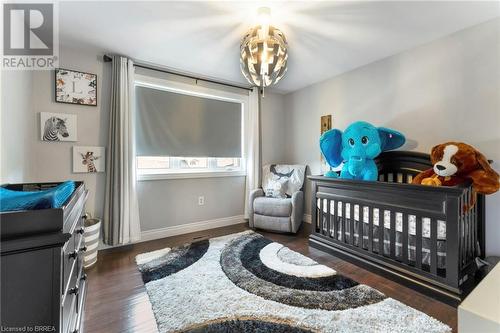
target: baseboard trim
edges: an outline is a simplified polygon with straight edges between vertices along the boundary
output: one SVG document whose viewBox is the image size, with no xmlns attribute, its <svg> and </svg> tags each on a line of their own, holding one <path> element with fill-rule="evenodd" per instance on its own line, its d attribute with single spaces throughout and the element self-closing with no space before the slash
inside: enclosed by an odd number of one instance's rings
<svg viewBox="0 0 500 333">
<path fill-rule="evenodd" d="M 311 215 L 309 214 L 304 214 L 303 217 L 303 221 L 310 224 L 311 222 Z"/>
<path fill-rule="evenodd" d="M 156 229 L 144 231 L 141 232 L 141 238 L 139 242 L 147 241 L 169 237 L 200 231 L 237 224 L 244 223 L 244 217 L 245 216 L 241 215 L 234 216 L 221 218 L 203 221 L 196 222 Z"/>
</svg>

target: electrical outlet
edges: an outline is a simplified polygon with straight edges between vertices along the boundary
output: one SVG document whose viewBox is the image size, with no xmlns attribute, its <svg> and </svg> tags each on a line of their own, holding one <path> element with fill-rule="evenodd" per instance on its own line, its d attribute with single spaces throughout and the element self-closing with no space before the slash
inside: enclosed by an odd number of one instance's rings
<svg viewBox="0 0 500 333">
<path fill-rule="evenodd" d="M 198 199 L 198 205 L 204 205 L 205 203 L 205 197 L 203 196 L 199 196 Z"/>
</svg>

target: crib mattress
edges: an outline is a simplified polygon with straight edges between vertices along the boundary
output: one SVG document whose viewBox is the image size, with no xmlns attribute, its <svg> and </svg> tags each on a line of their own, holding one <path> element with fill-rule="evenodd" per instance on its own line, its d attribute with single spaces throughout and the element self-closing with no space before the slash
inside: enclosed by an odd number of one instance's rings
<svg viewBox="0 0 500 333">
<path fill-rule="evenodd" d="M 368 244 L 369 222 L 371 218 L 373 222 L 372 249 L 379 254 L 379 226 L 382 219 L 384 228 L 383 251 L 384 255 L 390 255 L 390 224 L 391 212 L 387 210 L 382 211 L 376 208 L 372 210 L 372 217 L 368 207 L 363 207 L 363 235 L 362 248 L 368 249 Z M 345 230 L 345 238 L 350 241 L 349 224 L 352 217 L 354 218 L 354 244 L 359 247 L 359 223 L 360 209 L 359 205 L 352 205 L 346 202 L 345 209 L 345 214 L 342 210 L 342 202 L 338 201 L 336 206 L 332 200 L 330 203 L 330 214 L 334 215 L 337 210 L 337 221 L 332 221 L 337 224 L 337 239 L 340 239 L 341 233 Z M 444 269 L 446 265 L 446 221 L 438 220 L 437 231 L 437 267 Z M 430 265 L 431 231 L 431 219 L 423 216 L 422 221 L 422 265 Z M 408 215 L 408 262 L 415 262 L 416 246 L 416 215 Z M 397 258 L 402 259 L 403 223 L 403 214 L 400 212 L 395 212 L 396 239 L 395 252 Z M 326 199 L 323 207 L 324 217 L 327 214 Z M 323 220 L 323 230 L 327 229 L 326 219 Z M 333 225 L 331 225 L 330 236 L 333 237 Z M 320 198 L 317 201 L 318 209 L 320 206 Z M 354 206 L 353 213 L 351 216 L 351 206 Z"/>
</svg>

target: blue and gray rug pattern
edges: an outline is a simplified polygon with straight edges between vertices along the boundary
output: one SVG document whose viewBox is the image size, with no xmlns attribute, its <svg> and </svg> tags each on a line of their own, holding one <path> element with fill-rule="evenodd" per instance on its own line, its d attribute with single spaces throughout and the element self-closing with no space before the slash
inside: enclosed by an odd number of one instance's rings
<svg viewBox="0 0 500 333">
<path fill-rule="evenodd" d="M 373 289 L 340 275 L 334 270 L 251 231 L 239 233 L 198 242 L 171 249 L 168 248 L 136 256 L 136 260 L 148 293 L 160 332 L 402 332 L 451 332 L 450 327 Z"/>
</svg>

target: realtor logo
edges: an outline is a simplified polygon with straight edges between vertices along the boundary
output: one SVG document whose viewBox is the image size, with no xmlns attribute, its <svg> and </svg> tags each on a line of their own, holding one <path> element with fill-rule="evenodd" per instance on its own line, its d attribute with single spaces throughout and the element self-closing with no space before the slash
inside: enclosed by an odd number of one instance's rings
<svg viewBox="0 0 500 333">
<path fill-rule="evenodd" d="M 55 3 L 16 3 L 3 3 L 3 54 L 2 65 L 4 69 L 53 69 L 56 65 L 57 56 L 56 51 L 57 47 L 55 17 Z"/>
</svg>

